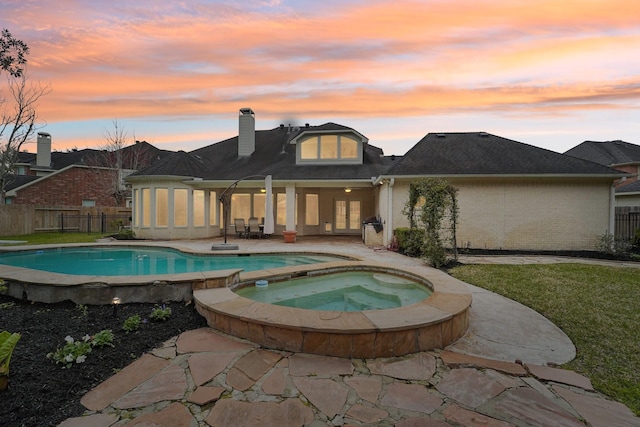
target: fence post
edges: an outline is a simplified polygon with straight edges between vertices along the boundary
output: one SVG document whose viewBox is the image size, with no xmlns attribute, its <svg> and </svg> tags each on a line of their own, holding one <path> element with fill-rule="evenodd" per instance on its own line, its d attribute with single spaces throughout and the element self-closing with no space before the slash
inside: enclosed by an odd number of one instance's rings
<svg viewBox="0 0 640 427">
<path fill-rule="evenodd" d="M 60 220 L 60 233 L 64 233 L 64 214 L 62 213 L 59 214 Z"/>
<path fill-rule="evenodd" d="M 101 215 L 101 234 L 105 234 L 106 232 L 106 217 L 104 212 L 102 212 Z"/>
</svg>

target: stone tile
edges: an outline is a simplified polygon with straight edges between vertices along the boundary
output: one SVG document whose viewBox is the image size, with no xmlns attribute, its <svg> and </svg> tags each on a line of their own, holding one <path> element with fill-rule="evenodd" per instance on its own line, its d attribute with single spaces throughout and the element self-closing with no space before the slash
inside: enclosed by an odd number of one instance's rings
<svg viewBox="0 0 640 427">
<path fill-rule="evenodd" d="M 313 375 L 321 377 L 335 375 L 351 375 L 355 368 L 349 359 L 326 356 L 313 355 L 302 353 L 296 353 L 289 358 L 289 371 L 292 376 L 306 376 Z"/>
<path fill-rule="evenodd" d="M 275 365 L 282 357 L 281 355 L 267 350 L 257 349 L 245 355 L 234 364 L 234 367 L 242 371 L 247 376 L 255 381 L 259 379 Z"/>
<path fill-rule="evenodd" d="M 202 385 L 210 381 L 226 369 L 231 362 L 238 355 L 235 353 L 197 353 L 191 355 L 188 360 L 189 367 L 194 383 L 198 386 Z"/>
<path fill-rule="evenodd" d="M 640 418 L 635 416 L 630 409 L 623 404 L 598 397 L 580 394 L 559 386 L 551 386 L 554 391 L 572 405 L 572 407 L 593 427 L 607 427 L 611 426 L 624 427 L 640 426 Z"/>
<path fill-rule="evenodd" d="M 196 420 L 187 408 L 181 404 L 176 402 L 161 411 L 153 413 L 146 414 L 136 418 L 129 422 L 126 426 L 137 427 L 147 427 L 151 426 L 156 427 L 198 427 L 198 423 Z"/>
<path fill-rule="evenodd" d="M 85 427 L 90 425 L 92 427 L 109 427 L 115 424 L 119 420 L 118 416 L 111 414 L 95 414 L 86 416 L 70 418 L 64 421 L 57 426 L 60 427 Z"/>
<path fill-rule="evenodd" d="M 417 353 L 398 359 L 375 359 L 367 362 L 367 366 L 371 372 L 375 374 L 388 376 L 400 379 L 423 381 L 431 379 L 436 370 L 436 361 L 435 357 L 427 353 Z"/>
<path fill-rule="evenodd" d="M 341 412 L 345 404 L 349 392 L 349 388 L 342 384 L 330 379 L 299 377 L 294 377 L 293 382 L 297 389 L 319 410 L 328 417 L 332 418 L 336 415 Z"/>
<path fill-rule="evenodd" d="M 282 350 L 300 352 L 302 349 L 304 338 L 304 332 L 300 330 L 294 330 L 266 325 L 263 326 L 264 340 L 264 346 L 272 348 L 276 348 Z"/>
<path fill-rule="evenodd" d="M 451 421 L 466 427 L 511 427 L 512 424 L 502 421 L 471 411 L 467 410 L 456 405 L 451 405 L 442 412 L 442 415 L 449 421 Z"/>
<path fill-rule="evenodd" d="M 237 352 L 248 351 L 256 347 L 255 345 L 230 338 L 222 335 L 209 328 L 201 328 L 199 329 L 185 332 L 180 335 L 176 343 L 178 353 L 213 352 Z"/>
<path fill-rule="evenodd" d="M 339 357 L 351 357 L 353 348 L 353 339 L 351 335 L 345 334 L 340 335 L 327 333 L 315 332 L 306 332 L 304 335 L 304 339 L 302 347 L 302 351 L 306 353 L 319 354 L 330 354 Z"/>
<path fill-rule="evenodd" d="M 113 376 L 103 382 L 90 391 L 81 398 L 81 403 L 85 408 L 95 411 L 100 411 L 104 409 L 113 402 L 151 377 L 156 373 L 167 366 L 170 362 L 167 360 L 153 356 L 149 354 L 145 354 Z"/>
<path fill-rule="evenodd" d="M 226 376 L 226 383 L 231 387 L 237 390 L 245 391 L 252 387 L 256 381 L 252 379 L 235 367 L 230 369 Z"/>
<path fill-rule="evenodd" d="M 390 384 L 385 394 L 381 400 L 381 406 L 388 406 L 406 410 L 415 411 L 430 414 L 442 405 L 443 401 L 435 395 L 429 392 L 426 387 L 418 384 L 408 384 L 395 382 Z"/>
<path fill-rule="evenodd" d="M 481 371 L 487 376 L 497 381 L 501 384 L 506 388 L 512 388 L 521 387 L 525 385 L 523 381 L 526 379 L 534 379 L 530 377 L 511 376 L 504 374 L 500 372 L 490 369 L 486 369 Z"/>
<path fill-rule="evenodd" d="M 534 390 L 529 388 L 516 388 L 518 389 L 508 390 L 482 407 L 482 412 L 518 425 L 528 425 L 562 427 L 584 427 L 584 424 L 561 407 Z"/>
<path fill-rule="evenodd" d="M 451 425 L 441 420 L 424 417 L 416 418 L 418 417 L 411 417 L 413 418 L 408 418 L 395 423 L 394 427 L 451 427 Z"/>
<path fill-rule="evenodd" d="M 388 417 L 388 413 L 381 409 L 370 407 L 364 406 L 360 404 L 355 404 L 346 412 L 346 416 L 367 424 L 372 424 L 377 423 L 383 420 Z"/>
<path fill-rule="evenodd" d="M 236 401 L 229 399 L 222 399 L 215 404 L 205 421 L 212 427 L 226 427 L 230 426 L 239 427 L 253 427 L 257 426 L 266 427 L 278 427 L 287 426 L 292 427 L 309 425 L 313 420 L 314 416 L 312 409 L 305 405 L 298 399 L 286 399 L 282 403 L 268 402 L 248 402 Z"/>
<path fill-rule="evenodd" d="M 436 388 L 448 397 L 469 407 L 476 408 L 504 391 L 505 387 L 497 381 L 490 378 L 475 369 L 469 368 L 453 369 L 443 376 L 442 380 L 437 384 Z"/>
<path fill-rule="evenodd" d="M 188 388 L 185 370 L 177 365 L 170 365 L 130 392 L 126 394 L 113 403 L 113 406 L 119 409 L 128 409 L 146 406 L 156 402 L 181 399 L 185 394 Z"/>
<path fill-rule="evenodd" d="M 444 363 L 451 367 L 479 367 L 491 369 L 512 375 L 523 376 L 527 375 L 527 371 L 520 365 L 515 363 L 500 361 L 474 356 L 448 351 L 442 351 L 440 356 Z"/>
<path fill-rule="evenodd" d="M 441 324 L 434 324 L 425 326 L 419 329 L 418 334 L 418 346 L 421 351 L 427 351 L 429 350 L 443 348 L 442 329 Z"/>
<path fill-rule="evenodd" d="M 285 393 L 287 384 L 286 372 L 284 368 L 276 368 L 267 377 L 262 384 L 262 390 L 265 394 L 272 395 L 282 395 Z"/>
<path fill-rule="evenodd" d="M 594 391 L 593 387 L 589 379 L 573 371 L 563 369 L 553 368 L 545 366 L 525 364 L 525 366 L 533 376 L 542 380 L 551 381 L 574 386 L 579 387 L 585 390 Z"/>
<path fill-rule="evenodd" d="M 375 404 L 378 400 L 382 387 L 382 381 L 381 377 L 363 376 L 355 376 L 353 377 L 345 377 L 344 381 L 347 385 L 355 390 L 358 396 L 362 399 Z"/>
<path fill-rule="evenodd" d="M 226 389 L 222 387 L 197 387 L 195 391 L 188 395 L 187 400 L 188 402 L 203 406 L 208 404 L 219 399 L 221 395 Z"/>
<path fill-rule="evenodd" d="M 159 357 L 165 359 L 171 359 L 175 358 L 176 354 L 176 349 L 173 345 L 172 347 L 164 347 L 155 349 L 151 351 L 151 354 L 157 357 Z"/>
<path fill-rule="evenodd" d="M 448 313 L 425 303 L 419 303 L 394 309 L 378 310 L 370 310 L 363 312 L 368 319 L 380 330 L 391 329 L 403 329 L 409 326 L 428 325 L 452 316 Z"/>
</svg>

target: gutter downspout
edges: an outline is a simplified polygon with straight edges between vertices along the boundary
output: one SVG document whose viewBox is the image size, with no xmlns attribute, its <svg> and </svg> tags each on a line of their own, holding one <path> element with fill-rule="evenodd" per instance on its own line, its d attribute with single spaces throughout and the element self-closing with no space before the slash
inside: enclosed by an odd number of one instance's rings
<svg viewBox="0 0 640 427">
<path fill-rule="evenodd" d="M 390 178 L 388 182 L 388 202 L 387 223 L 384 228 L 386 231 L 386 240 L 385 245 L 391 244 L 393 237 L 393 187 L 395 182 L 395 178 Z"/>
</svg>

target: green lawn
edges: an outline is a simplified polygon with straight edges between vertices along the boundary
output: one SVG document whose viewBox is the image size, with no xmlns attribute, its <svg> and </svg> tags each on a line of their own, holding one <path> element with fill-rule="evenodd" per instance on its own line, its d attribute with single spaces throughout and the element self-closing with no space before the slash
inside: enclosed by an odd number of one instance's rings
<svg viewBox="0 0 640 427">
<path fill-rule="evenodd" d="M 531 307 L 552 321 L 570 337 L 577 349 L 577 358 L 563 366 L 589 377 L 597 390 L 629 406 L 635 414 L 640 415 L 640 269 L 610 267 L 576 264 L 551 264 L 547 265 L 469 265 L 456 267 L 448 271 L 451 275 L 466 282 L 492 291 Z"/>
<path fill-rule="evenodd" d="M 26 235 L 10 236 L 4 236 L 0 237 L 0 240 L 4 241 L 15 240 L 17 245 L 26 244 L 32 245 L 45 244 L 77 243 L 84 243 L 91 242 L 95 243 L 96 239 L 102 238 L 102 235 L 98 233 L 76 233 L 70 232 L 66 233 L 53 232 L 49 233 L 35 233 Z M 5 247 L 12 244 L 4 244 Z"/>
</svg>

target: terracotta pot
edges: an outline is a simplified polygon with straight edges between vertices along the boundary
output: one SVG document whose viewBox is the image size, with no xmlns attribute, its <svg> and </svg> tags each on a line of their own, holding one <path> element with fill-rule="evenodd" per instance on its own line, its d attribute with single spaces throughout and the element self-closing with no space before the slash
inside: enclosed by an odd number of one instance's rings
<svg viewBox="0 0 640 427">
<path fill-rule="evenodd" d="M 293 230 L 288 230 L 290 231 L 283 231 L 284 241 L 286 243 L 293 243 L 296 241 L 296 237 L 297 231 Z"/>
</svg>

